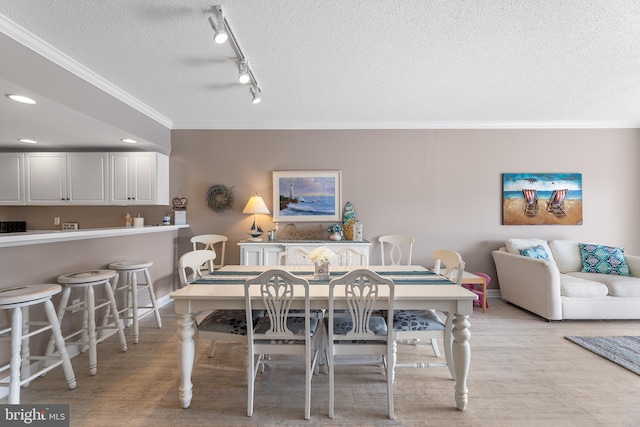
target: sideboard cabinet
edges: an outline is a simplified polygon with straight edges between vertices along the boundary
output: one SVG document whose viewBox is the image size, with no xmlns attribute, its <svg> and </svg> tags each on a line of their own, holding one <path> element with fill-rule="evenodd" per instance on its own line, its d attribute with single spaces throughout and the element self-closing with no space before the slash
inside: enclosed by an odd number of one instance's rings
<svg viewBox="0 0 640 427">
<path fill-rule="evenodd" d="M 365 254 L 367 263 L 369 262 L 369 253 L 371 242 L 365 240 L 361 241 L 347 241 L 343 240 L 339 241 L 327 240 L 286 240 L 264 241 L 255 241 L 245 240 L 239 242 L 240 250 L 240 261 L 241 265 L 259 266 L 277 266 L 279 254 L 295 246 L 301 247 L 309 251 L 319 247 L 324 246 L 336 251 L 343 247 L 353 247 Z"/>
</svg>

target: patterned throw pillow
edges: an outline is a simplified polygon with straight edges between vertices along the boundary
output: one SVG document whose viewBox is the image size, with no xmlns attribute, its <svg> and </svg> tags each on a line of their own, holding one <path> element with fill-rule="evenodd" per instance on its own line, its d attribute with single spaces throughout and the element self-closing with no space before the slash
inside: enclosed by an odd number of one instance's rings
<svg viewBox="0 0 640 427">
<path fill-rule="evenodd" d="M 583 264 L 582 272 L 589 273 L 596 273 L 617 275 L 626 276 L 630 276 L 629 268 L 625 260 L 624 255 L 623 248 L 613 247 L 602 245 L 579 243 Z"/>
<path fill-rule="evenodd" d="M 520 255 L 532 258 L 537 259 L 548 261 L 550 260 L 549 255 L 545 248 L 540 245 L 525 249 L 519 249 Z"/>
</svg>

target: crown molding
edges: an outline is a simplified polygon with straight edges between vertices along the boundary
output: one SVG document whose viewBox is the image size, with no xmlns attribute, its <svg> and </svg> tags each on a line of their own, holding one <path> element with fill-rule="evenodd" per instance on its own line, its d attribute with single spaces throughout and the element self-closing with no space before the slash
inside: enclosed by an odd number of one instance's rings
<svg viewBox="0 0 640 427">
<path fill-rule="evenodd" d="M 170 129 L 172 126 L 172 121 L 158 112 L 105 79 L 46 42 L 25 29 L 1 14 L 0 15 L 0 31 L 9 37 L 50 61 L 100 89 L 101 90 L 126 104 L 159 123 Z"/>
</svg>

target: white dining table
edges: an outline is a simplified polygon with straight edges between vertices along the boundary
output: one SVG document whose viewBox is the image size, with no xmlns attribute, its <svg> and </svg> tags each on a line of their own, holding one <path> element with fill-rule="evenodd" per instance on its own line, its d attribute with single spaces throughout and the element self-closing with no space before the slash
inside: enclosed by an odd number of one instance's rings
<svg viewBox="0 0 640 427">
<path fill-rule="evenodd" d="M 220 309 L 245 309 L 244 280 L 248 277 L 254 277 L 264 271 L 275 268 L 282 268 L 294 274 L 310 279 L 310 301 L 312 309 L 328 309 L 328 280 L 313 280 L 313 266 L 244 266 L 228 265 L 174 292 L 169 296 L 175 301 L 175 311 L 179 315 L 177 336 L 178 340 L 177 358 L 180 375 L 179 399 L 183 408 L 189 408 L 193 395 L 193 385 L 191 379 L 195 358 L 196 315 L 202 311 Z M 473 302 L 478 296 L 421 266 L 367 266 L 366 268 L 394 279 L 394 309 L 434 309 L 448 313 L 452 318 L 452 355 L 455 377 L 454 394 L 456 406 L 459 410 L 466 410 L 468 401 L 467 377 L 470 364 L 470 326 L 469 317 L 473 311 Z M 364 267 L 336 267 L 331 272 L 331 279 L 354 269 Z"/>
</svg>

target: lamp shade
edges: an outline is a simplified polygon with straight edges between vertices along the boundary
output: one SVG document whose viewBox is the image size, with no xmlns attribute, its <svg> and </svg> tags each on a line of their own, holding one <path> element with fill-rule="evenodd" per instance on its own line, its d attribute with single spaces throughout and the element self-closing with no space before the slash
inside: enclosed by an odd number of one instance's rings
<svg viewBox="0 0 640 427">
<path fill-rule="evenodd" d="M 265 203 L 263 199 L 257 195 L 251 197 L 243 210 L 243 214 L 271 214 Z"/>
</svg>

